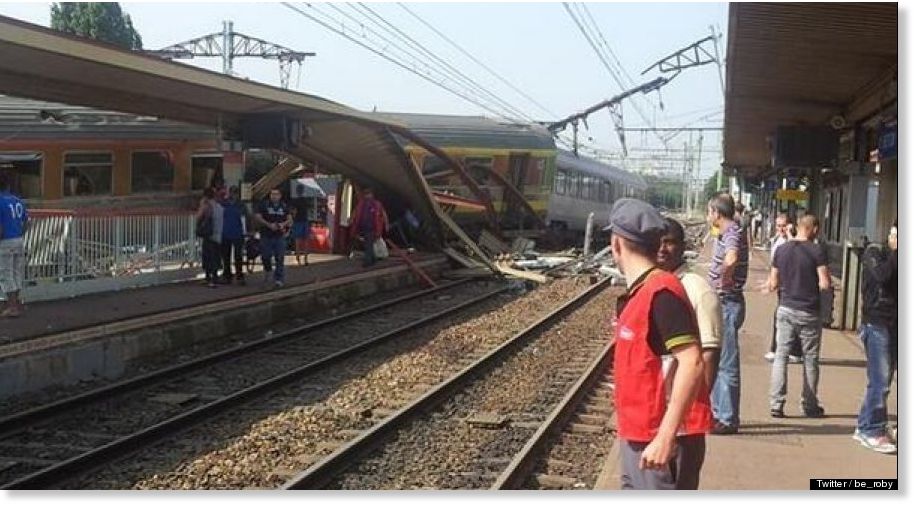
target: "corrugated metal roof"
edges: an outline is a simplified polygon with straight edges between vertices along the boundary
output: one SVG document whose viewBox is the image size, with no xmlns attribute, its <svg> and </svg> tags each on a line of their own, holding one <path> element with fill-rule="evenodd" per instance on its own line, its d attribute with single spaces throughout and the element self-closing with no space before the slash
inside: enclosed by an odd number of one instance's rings
<svg viewBox="0 0 914 506">
<path fill-rule="evenodd" d="M 557 167 L 574 169 L 580 171 L 603 178 L 608 178 L 626 183 L 637 189 L 644 190 L 648 187 L 642 176 L 612 165 L 582 156 L 577 156 L 571 151 L 560 149 L 557 154 L 556 161 Z"/>
<path fill-rule="evenodd" d="M 166 120 L 161 118 L 108 111 L 44 101 L 0 95 L 0 140 L 51 139 L 56 140 L 98 138 L 121 139 L 163 139 L 167 140 L 190 139 L 215 139 L 215 128 Z"/>
<path fill-rule="evenodd" d="M 727 92 L 725 108 L 725 165 L 740 168 L 742 172 L 751 175 L 768 165 L 770 157 L 766 138 L 780 125 L 825 125 L 833 115 L 845 113 L 848 105 L 870 84 L 897 67 L 898 42 L 897 23 L 899 6 L 895 3 L 730 3 L 727 56 Z"/>
<path fill-rule="evenodd" d="M 505 149 L 555 149 L 555 144 L 552 136 L 546 128 L 540 125 L 525 123 L 512 123 L 479 116 L 440 115 L 404 113 L 385 113 L 376 114 L 404 124 L 411 130 L 433 144 L 440 147 L 467 147 Z"/>
</svg>

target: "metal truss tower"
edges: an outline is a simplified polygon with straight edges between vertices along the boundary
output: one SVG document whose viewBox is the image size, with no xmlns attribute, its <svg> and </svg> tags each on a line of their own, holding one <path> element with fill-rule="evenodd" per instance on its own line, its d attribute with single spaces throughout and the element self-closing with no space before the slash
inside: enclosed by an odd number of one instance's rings
<svg viewBox="0 0 914 506">
<path fill-rule="evenodd" d="M 233 60 L 237 57 L 255 57 L 278 60 L 280 67 L 280 80 L 282 88 L 288 89 L 290 72 L 293 63 L 300 67 L 306 57 L 315 56 L 315 52 L 300 52 L 270 42 L 233 31 L 233 23 L 229 21 L 223 21 L 223 31 L 176 44 L 159 50 L 151 50 L 146 53 L 165 58 L 172 59 L 202 57 L 214 57 L 221 56 L 223 61 L 223 73 L 231 75 L 233 71 Z"/>
</svg>

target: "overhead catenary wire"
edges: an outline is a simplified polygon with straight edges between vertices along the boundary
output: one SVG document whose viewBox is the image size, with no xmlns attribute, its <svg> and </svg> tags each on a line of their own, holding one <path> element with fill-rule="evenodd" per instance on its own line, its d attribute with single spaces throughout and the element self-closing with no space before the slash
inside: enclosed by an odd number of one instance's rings
<svg viewBox="0 0 914 506">
<path fill-rule="evenodd" d="M 507 80 L 487 65 L 478 59 L 412 10 L 402 3 L 398 3 L 398 5 L 417 20 L 471 60 L 480 66 L 503 83 L 522 96 L 546 113 L 554 117 L 560 116 L 553 112 Z"/>
<path fill-rule="evenodd" d="M 334 4 L 328 4 L 329 7 L 358 25 L 362 30 L 364 34 L 370 33 L 381 40 L 388 50 L 393 49 L 418 63 L 430 72 L 435 72 L 463 88 L 463 93 L 474 96 L 479 100 L 486 103 L 490 106 L 498 109 L 497 116 L 513 119 L 524 115 L 508 104 L 508 106 L 489 96 L 474 83 L 467 84 L 465 80 L 461 82 L 460 76 L 456 76 L 452 71 L 444 69 L 436 62 L 435 57 L 426 51 L 417 55 L 414 49 L 405 49 L 396 42 L 363 23 L 361 20 L 357 19 Z M 312 4 L 307 5 L 319 11 Z"/>
<path fill-rule="evenodd" d="M 609 57 L 605 54 L 601 50 L 596 40 L 596 34 L 592 34 L 588 29 L 583 19 L 583 15 L 574 11 L 578 9 L 577 5 L 567 3 L 563 3 L 564 8 L 598 57 L 600 61 L 620 88 L 620 90 L 625 90 L 630 87 L 624 83 L 621 77 L 613 67 L 609 60 Z M 630 102 L 644 122 L 649 125 L 654 124 L 641 109 L 635 101 Z M 658 139 L 665 144 L 664 139 L 658 135 Z"/>
<path fill-rule="evenodd" d="M 499 111 L 497 108 L 478 99 L 471 97 L 469 93 L 463 92 L 436 80 L 430 76 L 422 73 L 408 63 L 388 54 L 383 51 L 346 33 L 346 28 L 345 24 L 323 12 L 318 10 L 312 5 L 308 4 L 314 12 L 320 14 L 325 18 L 330 20 L 321 19 L 287 2 L 281 2 L 283 6 L 337 34 L 407 71 L 469 102 L 474 104 L 498 117 L 507 117 L 503 111 Z M 333 25 L 339 23 L 340 29 Z"/>
<path fill-rule="evenodd" d="M 364 16 L 375 25 L 396 37 L 410 47 L 437 62 L 444 68 L 453 75 L 459 76 L 464 85 L 484 95 L 517 117 L 532 121 L 534 119 L 523 111 L 492 92 L 474 80 L 450 63 L 429 49 L 379 14 L 368 6 L 362 3 L 348 4 L 350 8 Z"/>
</svg>

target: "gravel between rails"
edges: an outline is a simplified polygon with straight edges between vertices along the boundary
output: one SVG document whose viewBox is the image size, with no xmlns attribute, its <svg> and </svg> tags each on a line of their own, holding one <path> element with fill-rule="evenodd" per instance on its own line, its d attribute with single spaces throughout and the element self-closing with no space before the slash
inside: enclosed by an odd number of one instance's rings
<svg viewBox="0 0 914 506">
<path fill-rule="evenodd" d="M 169 379 L 81 405 L 62 416 L 27 427 L 0 440 L 0 459 L 17 463 L 13 467 L 5 466 L 0 471 L 0 483 L 7 483 L 48 466 L 55 461 L 63 461 L 105 445 L 119 438 L 154 425 L 282 374 L 387 332 L 495 291 L 504 286 L 502 282 L 487 280 L 448 287 L 441 291 L 334 323 L 330 326 L 291 335 L 288 339 L 213 364 L 177 374 Z"/>
<path fill-rule="evenodd" d="M 139 452 L 130 458 L 64 484 L 65 488 L 206 489 L 277 488 L 293 473 L 304 468 L 396 409 L 406 404 L 477 356 L 499 344 L 584 289 L 589 284 L 585 278 L 558 280 L 518 298 L 504 295 L 481 304 L 470 319 L 464 315 L 443 320 L 437 324 L 402 337 L 331 373 L 308 379 L 297 385 Z"/>
<path fill-rule="evenodd" d="M 575 415 L 561 428 L 561 433 L 551 439 L 551 445 L 539 458 L 537 464 L 523 486 L 526 489 L 593 489 L 606 462 L 613 445 L 615 438 L 613 419 L 613 405 L 610 373 L 606 371 L 596 383 L 588 388 L 587 395 L 576 407 Z"/>
<path fill-rule="evenodd" d="M 499 366 L 478 379 L 432 413 L 407 425 L 385 445 L 336 479 L 329 488 L 367 490 L 390 489 L 488 489 L 514 456 L 519 451 L 603 347 L 607 338 L 603 323 L 614 306 L 615 298 L 610 295 L 618 290 L 610 289 L 590 301 L 537 338 Z M 473 424 L 473 419 L 482 414 L 502 416 L 506 422 L 498 427 Z"/>
</svg>

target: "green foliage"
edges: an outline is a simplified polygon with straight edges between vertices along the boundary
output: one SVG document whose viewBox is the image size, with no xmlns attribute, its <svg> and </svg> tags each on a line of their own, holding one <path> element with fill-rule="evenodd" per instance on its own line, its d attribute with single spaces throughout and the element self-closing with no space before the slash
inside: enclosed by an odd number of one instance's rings
<svg viewBox="0 0 914 506">
<path fill-rule="evenodd" d="M 709 201 L 714 195 L 717 191 L 717 182 L 718 174 L 716 171 L 706 182 L 704 188 L 704 196 L 705 202 Z"/>
<path fill-rule="evenodd" d="M 94 3 L 56 2 L 51 5 L 51 28 L 64 32 L 90 38 L 135 50 L 142 49 L 142 41 L 140 36 L 133 26 L 129 15 L 123 13 L 118 3 L 114 2 Z"/>
<path fill-rule="evenodd" d="M 682 196 L 683 186 L 681 181 L 665 179 L 650 176 L 646 176 L 645 180 L 648 186 L 645 196 L 645 200 L 654 206 L 670 209 L 680 208 L 682 205 Z"/>
</svg>

